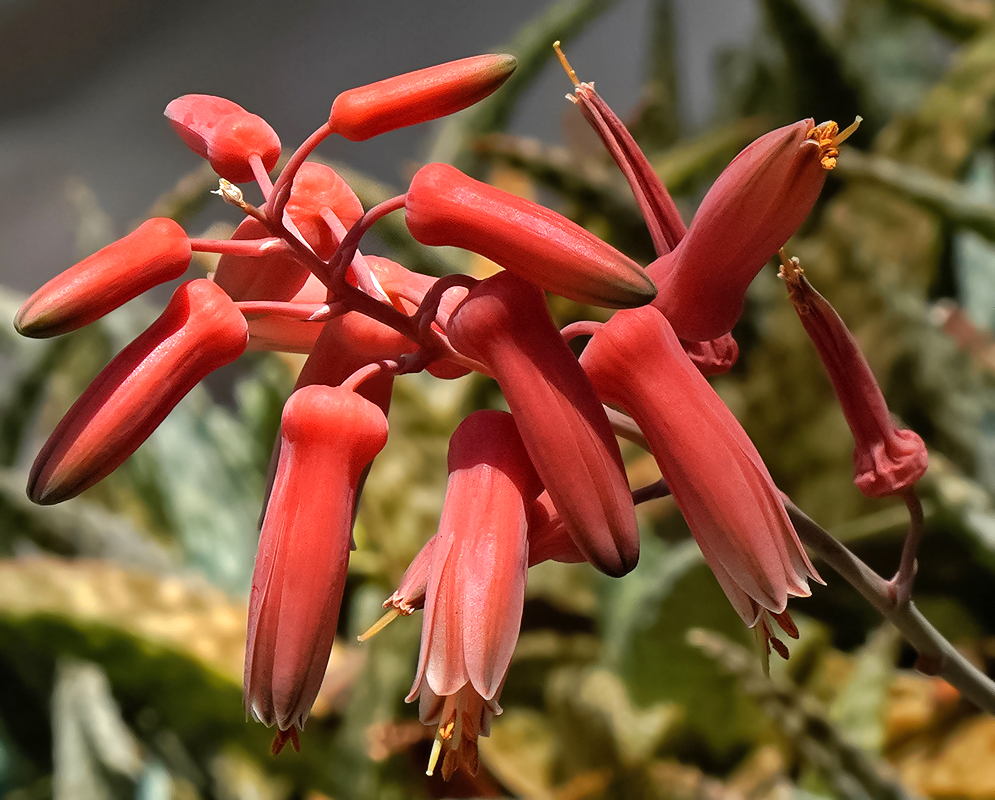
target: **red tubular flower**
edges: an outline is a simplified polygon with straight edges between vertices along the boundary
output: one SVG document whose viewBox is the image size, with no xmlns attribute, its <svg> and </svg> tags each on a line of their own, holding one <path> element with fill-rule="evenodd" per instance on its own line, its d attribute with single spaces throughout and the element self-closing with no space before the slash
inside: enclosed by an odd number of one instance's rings
<svg viewBox="0 0 995 800">
<path fill-rule="evenodd" d="M 586 561 L 566 529 L 547 492 L 543 491 L 534 501 L 528 513 L 528 567 L 550 560 L 566 563 L 578 563 Z M 436 535 L 429 539 L 409 565 L 396 589 L 383 604 L 383 608 L 393 611 L 397 614 L 407 616 L 424 607 L 430 567 L 438 539 Z M 386 616 L 360 638 L 364 641 L 383 628 L 394 616 Z"/>
<path fill-rule="evenodd" d="M 474 180 L 453 167 L 442 164 L 430 164 L 417 172 L 408 191 L 405 205 L 407 226 L 417 240 L 426 245 L 460 247 L 488 258 L 537 286 L 576 301 L 611 308 L 638 306 L 651 302 L 657 290 L 640 266 L 627 257 L 568 219 L 544 207 Z"/>
<path fill-rule="evenodd" d="M 316 385 L 339 386 L 358 370 L 365 366 L 382 360 L 395 359 L 416 349 L 415 344 L 393 329 L 358 312 L 349 312 L 320 325 L 308 323 L 321 331 L 295 383 L 295 392 L 306 386 Z M 386 415 L 390 407 L 394 377 L 391 372 L 382 371 L 363 380 L 355 390 L 359 395 L 375 405 Z M 270 500 L 283 440 L 277 439 L 272 456 L 263 507 L 264 516 Z M 358 482 L 357 492 L 361 493 L 365 478 L 365 473 Z"/>
<path fill-rule="evenodd" d="M 505 82 L 517 66 L 517 60 L 512 55 L 481 55 L 426 68 L 346 91 L 338 95 L 332 105 L 329 120 L 331 130 L 353 141 L 361 141 L 386 132 L 446 116 L 468 107 L 488 96 Z"/>
<path fill-rule="evenodd" d="M 750 627 L 759 621 L 763 608 L 775 614 L 783 613 L 789 596 L 808 596 L 807 578 L 818 579 L 786 514 L 778 492 L 757 451 L 741 426 L 688 358 L 665 318 L 653 307 L 616 313 L 591 339 L 580 359 L 602 400 L 625 408 L 645 435 L 662 474 L 712 570 L 737 612 Z"/>
<path fill-rule="evenodd" d="M 38 504 L 53 504 L 77 495 L 111 473 L 149 436 L 176 404 L 207 374 L 237 358 L 246 349 L 247 333 L 245 320 L 225 293 L 205 278 L 180 285 L 161 316 L 142 334 L 107 365 L 67 413 L 40 452 L 32 468 L 28 484 L 28 496 Z"/>
<path fill-rule="evenodd" d="M 450 317 L 447 333 L 455 350 L 484 364 L 496 378 L 514 416 L 527 451 L 575 543 L 591 563 L 606 574 L 619 577 L 632 569 L 638 560 L 638 527 L 619 449 L 602 406 L 579 365 L 550 318 L 543 294 L 538 288 L 504 271 L 478 284 Z"/>
<path fill-rule="evenodd" d="M 796 258 L 782 261 L 781 274 L 800 320 L 816 348 L 831 381 L 855 441 L 853 457 L 855 469 L 854 482 L 864 495 L 875 498 L 899 493 L 915 484 L 928 468 L 928 454 L 922 439 L 911 430 L 897 428 L 890 415 L 886 402 L 870 368 L 853 337 L 834 309 L 808 282 Z"/>
<path fill-rule="evenodd" d="M 621 120 L 596 91 L 593 83 L 581 82 L 556 41 L 553 46 L 564 69 L 575 86 L 575 95 L 566 97 L 576 104 L 622 172 L 628 182 L 646 223 L 657 253 L 661 256 L 671 251 L 686 233 L 686 227 L 671 196 L 643 152 Z"/>
<path fill-rule="evenodd" d="M 330 654 L 346 578 L 356 492 L 361 473 L 386 443 L 388 427 L 383 411 L 363 397 L 343 387 L 309 386 L 296 390 L 286 404 L 282 419 L 282 446 L 272 494 L 262 527 L 250 598 L 244 684 L 246 709 L 260 722 L 291 733 L 289 737 L 278 734 L 275 749 L 302 729 L 318 692 Z"/>
<path fill-rule="evenodd" d="M 421 696 L 420 716 L 424 724 L 438 724 L 437 748 L 429 768 L 430 774 L 442 745 L 446 747 L 442 773 L 447 779 L 460 762 L 473 774 L 476 770 L 476 737 L 488 733 L 489 718 L 500 711 L 497 701 L 517 641 L 523 610 L 528 559 L 527 526 L 528 510 L 542 487 L 520 438 L 513 418 L 503 411 L 479 411 L 466 418 L 452 435 L 449 452 L 449 484 L 428 574 L 419 663 L 409 701 Z"/>
<path fill-rule="evenodd" d="M 209 95 L 189 94 L 176 99 L 168 104 L 164 113 L 174 130 L 191 150 L 208 160 L 217 174 L 233 183 L 244 183 L 254 180 L 254 175 L 250 162 L 253 157 L 258 157 L 267 173 L 275 167 L 281 151 L 280 139 L 265 120 L 227 99 Z"/>
<path fill-rule="evenodd" d="M 179 277 L 186 271 L 191 259 L 190 243 L 183 229 L 171 219 L 158 218 L 147 221 L 129 235 L 111 244 L 68 269 L 38 289 L 19 310 L 14 322 L 16 329 L 23 335 L 36 338 L 44 338 L 63 334 L 87 325 L 155 286 Z"/>
<path fill-rule="evenodd" d="M 661 290 L 653 304 L 665 314 L 681 340 L 702 341 L 719 338 L 730 331 L 741 314 L 746 289 L 761 268 L 794 233 L 812 209 L 825 181 L 827 170 L 835 166 L 838 146 L 858 124 L 840 133 L 834 122 L 817 126 L 810 120 L 804 120 L 765 134 L 742 151 L 721 174 L 703 200 L 688 231 L 675 249 L 646 268 Z"/>
</svg>

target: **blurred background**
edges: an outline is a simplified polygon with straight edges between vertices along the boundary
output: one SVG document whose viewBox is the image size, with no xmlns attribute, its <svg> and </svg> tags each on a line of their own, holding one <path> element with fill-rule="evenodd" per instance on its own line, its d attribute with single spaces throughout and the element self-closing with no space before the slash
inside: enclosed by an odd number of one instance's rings
<svg viewBox="0 0 995 800">
<path fill-rule="evenodd" d="M 613 581 L 582 565 L 542 564 L 531 571 L 522 635 L 477 778 L 457 774 L 449 784 L 423 776 L 432 736 L 403 701 L 413 676 L 421 618 L 400 619 L 364 646 L 354 644 L 436 525 L 444 491 L 447 438 L 466 412 L 502 403 L 492 383 L 474 377 L 448 383 L 411 375 L 396 383 L 388 448 L 377 458 L 363 498 L 337 644 L 300 753 L 267 754 L 272 732 L 245 720 L 240 695 L 245 612 L 264 477 L 280 412 L 301 360 L 254 353 L 192 393 L 124 466 L 83 496 L 56 507 L 34 508 L 23 495 L 27 469 L 54 424 L 104 364 L 155 317 L 169 286 L 72 335 L 40 343 L 0 330 L 0 799 L 533 797 L 540 798 L 995 798 L 995 724 L 943 682 L 913 672 L 914 654 L 854 591 L 821 564 L 828 586 L 791 605 L 802 637 L 764 680 L 756 647 L 709 573 L 672 502 L 641 505 L 642 560 L 631 576 Z M 995 667 L 995 339 L 995 155 L 995 3 L 984 0 L 566 0 L 552 3 L 362 3 L 103 0 L 5 0 L 0 11 L 0 312 L 9 320 L 28 292 L 153 214 L 174 216 L 193 234 L 229 235 L 239 216 L 208 193 L 217 182 L 164 124 L 162 108 L 182 93 L 222 94 L 270 121 L 289 151 L 323 121 L 336 92 L 383 77 L 479 52 L 513 51 L 521 63 L 515 78 L 487 103 L 441 123 L 388 134 L 366 143 L 328 142 L 317 153 L 342 171 L 367 205 L 397 192 L 425 159 L 451 161 L 489 181 L 557 207 L 645 264 L 653 250 L 628 189 L 565 94 L 571 89 L 549 46 L 558 37 L 576 69 L 627 120 L 689 220 L 714 177 L 752 138 L 800 118 L 865 121 L 830 177 L 819 206 L 788 248 L 859 338 L 895 413 L 928 441 L 931 469 L 920 485 L 928 524 L 914 596 L 928 618 L 982 668 Z M 749 431 L 779 485 L 798 505 L 887 576 L 895 569 L 908 519 L 903 505 L 864 499 L 852 485 L 851 439 L 828 382 L 771 266 L 756 279 L 736 335 L 743 355 L 714 385 Z M 388 217 L 366 248 L 433 274 L 488 269 L 459 253 L 421 249 Z M 652 459 L 626 450 L 633 487 L 658 478 Z M 562 323 L 605 313 L 554 300 L 554 313 Z"/>
</svg>

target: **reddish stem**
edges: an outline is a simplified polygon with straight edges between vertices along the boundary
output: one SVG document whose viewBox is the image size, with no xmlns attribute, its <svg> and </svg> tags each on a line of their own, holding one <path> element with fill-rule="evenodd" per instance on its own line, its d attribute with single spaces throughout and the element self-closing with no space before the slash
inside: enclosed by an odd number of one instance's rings
<svg viewBox="0 0 995 800">
<path fill-rule="evenodd" d="M 259 239 L 246 239 L 242 240 L 234 239 L 223 240 L 205 239 L 190 239 L 191 249 L 198 252 L 205 252 L 230 255 L 251 257 L 260 256 L 289 249 L 281 237 L 273 236 Z"/>
</svg>

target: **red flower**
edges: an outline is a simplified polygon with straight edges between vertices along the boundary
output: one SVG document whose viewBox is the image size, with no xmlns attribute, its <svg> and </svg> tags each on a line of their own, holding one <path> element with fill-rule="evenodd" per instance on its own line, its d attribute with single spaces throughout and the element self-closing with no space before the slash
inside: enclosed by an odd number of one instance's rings
<svg viewBox="0 0 995 800">
<path fill-rule="evenodd" d="M 460 247 L 488 258 L 522 278 L 542 288 L 576 301 L 611 308 L 638 306 L 650 302 L 657 292 L 653 283 L 636 263 L 581 227 L 549 209 L 477 181 L 448 165 L 431 163 L 417 172 L 409 188 L 405 205 L 406 223 L 413 236 L 424 245 Z"/>
<path fill-rule="evenodd" d="M 247 332 L 245 320 L 225 293 L 208 280 L 198 279 L 179 286 L 160 318 L 107 365 L 67 413 L 39 453 L 29 476 L 28 495 L 35 503 L 52 504 L 73 497 L 108 475 L 139 447 L 179 401 L 207 374 L 239 357 L 246 348 Z"/>
<path fill-rule="evenodd" d="M 853 337 L 831 305 L 809 283 L 795 258 L 787 260 L 782 259 L 781 275 L 788 288 L 790 298 L 826 369 L 855 440 L 853 457 L 855 469 L 854 483 L 867 497 L 880 497 L 901 492 L 915 484 L 928 468 L 928 454 L 922 439 L 911 430 L 898 428 L 892 420 L 886 402 L 870 368 Z"/>
<path fill-rule="evenodd" d="M 440 747 L 446 747 L 442 773 L 447 779 L 460 762 L 475 774 L 477 735 L 487 735 L 490 717 L 501 712 L 497 702 L 518 637 L 524 600 L 528 557 L 527 529 L 529 509 L 542 487 L 510 415 L 500 411 L 479 411 L 465 418 L 450 440 L 448 488 L 428 573 L 419 662 L 409 701 L 421 696 L 420 717 L 424 724 L 438 724 L 437 748 L 429 768 L 431 774 Z"/>
<path fill-rule="evenodd" d="M 818 579 L 783 508 L 780 495 L 759 455 L 739 423 L 688 358 L 666 319 L 653 307 L 619 312 L 592 337 L 580 360 L 602 400 L 625 408 L 645 435 L 658 466 L 706 559 L 737 612 L 750 627 L 757 623 L 764 608 L 777 615 L 784 611 L 789 596 L 808 596 L 807 578 Z"/>
<path fill-rule="evenodd" d="M 337 96 L 331 108 L 329 126 L 332 131 L 354 141 L 360 141 L 396 129 L 443 117 L 466 108 L 491 94 L 509 78 L 518 63 L 512 55 L 480 55 L 419 70 L 346 91 Z"/>
<path fill-rule="evenodd" d="M 253 180 L 255 176 L 250 162 L 256 157 L 268 173 L 275 167 L 281 151 L 280 139 L 270 126 L 260 117 L 247 111 L 233 102 L 224 98 L 208 95 L 189 94 L 169 102 L 164 112 L 174 130 L 191 150 L 207 159 L 218 175 L 233 183 L 245 183 Z"/>
<path fill-rule="evenodd" d="M 651 264 L 646 270 L 661 289 L 653 304 L 665 314 L 681 340 L 703 341 L 717 338 L 729 332 L 741 314 L 746 290 L 754 277 L 808 216 L 825 182 L 827 171 L 835 166 L 838 146 L 856 127 L 857 123 L 840 134 L 835 122 L 817 126 L 810 120 L 804 120 L 765 134 L 742 151 L 719 176 L 703 200 L 686 235 L 672 251 Z"/>
<path fill-rule="evenodd" d="M 333 642 L 347 570 L 357 484 L 365 468 L 386 443 L 387 423 L 383 411 L 347 388 L 314 385 L 296 390 L 286 404 L 282 419 L 281 453 L 261 533 L 250 598 L 244 685 L 246 708 L 258 720 L 283 732 L 302 729 L 321 684 Z M 289 737 L 277 735 L 276 748 Z"/>
<path fill-rule="evenodd" d="M 453 348 L 488 367 L 502 389 L 532 462 L 578 548 L 595 567 L 609 575 L 620 576 L 632 570 L 638 559 L 638 527 L 619 449 L 603 408 L 579 364 L 551 320 L 542 290 L 504 271 L 478 284 L 451 316 L 447 330 Z"/>
<path fill-rule="evenodd" d="M 22 335 L 38 338 L 60 335 L 87 325 L 155 286 L 180 277 L 186 271 L 191 259 L 190 243 L 183 229 L 171 219 L 158 218 L 147 221 L 129 235 L 109 245 L 65 271 L 42 286 L 22 305 L 13 324 Z"/>
</svg>

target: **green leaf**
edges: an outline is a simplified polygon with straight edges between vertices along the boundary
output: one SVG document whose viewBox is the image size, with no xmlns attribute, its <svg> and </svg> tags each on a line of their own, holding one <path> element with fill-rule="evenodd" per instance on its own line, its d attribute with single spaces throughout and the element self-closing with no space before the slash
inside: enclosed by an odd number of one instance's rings
<svg viewBox="0 0 995 800">
<path fill-rule="evenodd" d="M 735 682 L 702 653 L 686 644 L 687 629 L 702 626 L 719 629 L 743 642 L 748 640 L 748 631 L 732 609 L 692 540 L 672 546 L 652 537 L 643 538 L 639 565 L 621 581 L 604 580 L 603 610 L 600 623 L 605 641 L 604 664 L 617 670 L 628 686 L 634 704 L 645 707 L 664 702 L 683 704 L 685 711 L 683 734 L 693 740 L 705 741 L 720 758 L 727 757 L 756 734 L 757 724 L 755 709 L 737 689 Z"/>
<path fill-rule="evenodd" d="M 871 754 L 880 754 L 884 743 L 884 721 L 885 703 L 896 671 L 895 667 L 901 638 L 896 629 L 886 623 L 871 635 L 867 642 L 855 655 L 852 673 L 830 707 L 829 718 L 843 732 L 848 742 Z"/>
</svg>

